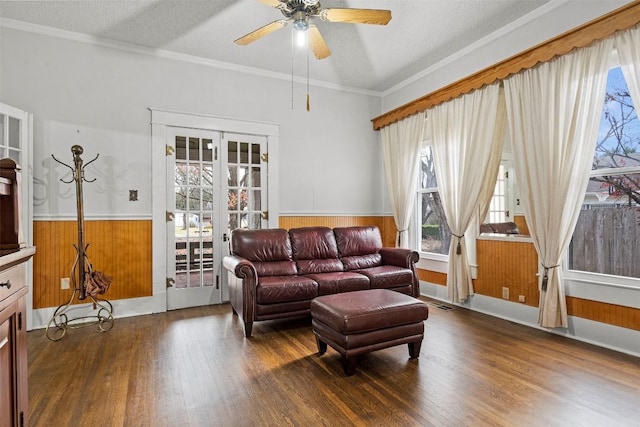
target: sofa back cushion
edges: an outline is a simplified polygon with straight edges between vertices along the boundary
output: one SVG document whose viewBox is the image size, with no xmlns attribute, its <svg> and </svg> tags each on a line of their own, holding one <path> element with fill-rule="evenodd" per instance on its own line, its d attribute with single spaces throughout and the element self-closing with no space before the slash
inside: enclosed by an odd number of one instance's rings
<svg viewBox="0 0 640 427">
<path fill-rule="evenodd" d="M 281 229 L 265 229 L 255 230 L 237 229 L 232 231 L 231 242 L 232 254 L 245 258 L 253 263 L 259 276 L 297 275 L 297 269 L 295 263 L 292 258 L 292 247 L 287 230 Z"/>
<path fill-rule="evenodd" d="M 306 227 L 302 228 L 295 228 L 288 231 L 290 236 L 293 252 L 293 258 L 296 262 L 298 268 L 299 274 L 320 273 L 335 272 L 344 270 L 342 263 L 338 256 L 338 250 L 334 234 L 330 228 L 324 227 Z"/>
<path fill-rule="evenodd" d="M 355 227 L 346 227 L 336 228 L 333 230 L 335 235 L 338 248 L 345 270 L 353 270 L 378 266 L 381 265 L 382 258 L 378 251 L 382 248 L 382 239 L 378 227 L 374 226 L 359 226 Z"/>
</svg>

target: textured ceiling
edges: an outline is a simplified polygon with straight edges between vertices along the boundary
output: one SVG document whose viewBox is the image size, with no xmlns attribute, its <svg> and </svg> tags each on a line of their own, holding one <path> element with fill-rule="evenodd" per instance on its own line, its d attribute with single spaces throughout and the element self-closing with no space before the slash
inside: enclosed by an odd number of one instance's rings
<svg viewBox="0 0 640 427">
<path fill-rule="evenodd" d="M 177 52 L 218 61 L 290 75 L 292 67 L 291 29 L 287 27 L 246 46 L 237 46 L 234 40 L 268 23 L 283 18 L 279 11 L 255 0 L 173 1 L 86 1 L 0 1 L 0 18 L 22 21 L 152 48 Z M 344 7 L 392 10 L 392 20 L 387 26 L 335 23 L 315 20 L 333 54 L 326 59 L 318 61 L 311 55 L 310 72 L 312 79 L 347 87 L 382 92 L 388 89 L 545 4 L 550 0 L 323 0 L 322 7 Z M 293 65 L 295 75 L 305 76 L 306 72 L 306 52 L 295 51 Z"/>
</svg>

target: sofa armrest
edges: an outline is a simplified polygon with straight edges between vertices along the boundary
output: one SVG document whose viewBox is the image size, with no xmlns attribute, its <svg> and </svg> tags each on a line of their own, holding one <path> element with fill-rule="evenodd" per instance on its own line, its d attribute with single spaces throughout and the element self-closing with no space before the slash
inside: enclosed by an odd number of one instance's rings
<svg viewBox="0 0 640 427">
<path fill-rule="evenodd" d="M 247 278 L 256 278 L 257 275 L 255 267 L 252 262 L 242 257 L 234 255 L 230 255 L 223 258 L 223 265 L 225 269 L 226 269 L 237 277 L 242 279 Z"/>
<path fill-rule="evenodd" d="M 254 264 L 247 259 L 234 255 L 230 255 L 223 258 L 223 266 L 228 272 L 228 281 L 230 302 L 232 306 L 234 314 L 238 314 L 242 318 L 245 328 L 245 336 L 250 338 L 251 334 L 253 321 L 255 320 L 256 288 L 258 281 L 257 273 Z"/>
<path fill-rule="evenodd" d="M 412 296 L 418 298 L 420 295 L 420 285 L 415 264 L 419 261 L 419 255 L 417 251 L 403 248 L 382 247 L 379 252 L 382 258 L 382 263 L 385 265 L 391 265 L 410 269 L 413 273 Z"/>
<path fill-rule="evenodd" d="M 379 252 L 382 257 L 382 263 L 386 265 L 393 265 L 401 267 L 409 268 L 413 269 L 414 264 L 419 261 L 419 256 L 418 252 L 408 249 L 402 248 L 398 248 L 382 247 Z"/>
</svg>

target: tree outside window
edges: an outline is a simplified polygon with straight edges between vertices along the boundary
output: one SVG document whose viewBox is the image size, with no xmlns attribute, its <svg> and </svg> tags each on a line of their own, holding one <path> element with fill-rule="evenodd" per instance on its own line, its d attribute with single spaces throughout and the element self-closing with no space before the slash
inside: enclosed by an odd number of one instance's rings
<svg viewBox="0 0 640 427">
<path fill-rule="evenodd" d="M 420 243 L 419 250 L 422 252 L 441 254 L 448 254 L 451 238 L 451 232 L 447 223 L 439 193 L 438 192 L 433 152 L 430 146 L 426 146 L 421 150 L 420 165 L 420 181 L 418 193 L 417 204 L 418 212 L 420 216 L 420 230 L 419 239 Z"/>
<path fill-rule="evenodd" d="M 640 224 L 640 122 L 620 67 L 610 70 L 598 141 L 594 157 L 591 178 L 587 188 L 583 205 L 569 250 L 568 267 L 573 270 L 605 274 L 640 278 Z"/>
</svg>

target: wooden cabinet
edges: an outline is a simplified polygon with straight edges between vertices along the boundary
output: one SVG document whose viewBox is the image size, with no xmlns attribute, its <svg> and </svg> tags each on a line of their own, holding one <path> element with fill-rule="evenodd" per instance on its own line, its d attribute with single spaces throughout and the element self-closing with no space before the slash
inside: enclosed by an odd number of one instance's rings
<svg viewBox="0 0 640 427">
<path fill-rule="evenodd" d="M 26 305 L 27 288 L 25 263 L 35 252 L 35 248 L 26 248 L 0 257 L 0 427 L 19 427 L 28 425 L 27 379 L 28 377 L 27 366 Z"/>
</svg>

